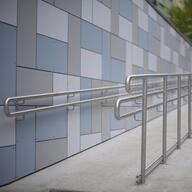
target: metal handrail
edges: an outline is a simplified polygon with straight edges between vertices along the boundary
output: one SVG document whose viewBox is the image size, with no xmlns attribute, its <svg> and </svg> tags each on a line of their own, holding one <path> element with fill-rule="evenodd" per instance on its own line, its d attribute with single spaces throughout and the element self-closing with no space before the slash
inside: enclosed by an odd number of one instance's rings
<svg viewBox="0 0 192 192">
<path fill-rule="evenodd" d="M 167 73 L 165 74 L 146 74 L 132 75 L 127 77 L 125 83 L 126 90 L 129 94 L 133 91 L 131 86 L 132 80 L 141 80 L 143 85 L 142 89 L 142 93 L 136 97 L 142 98 L 142 108 L 134 111 L 134 114 L 138 113 L 142 113 L 141 126 L 142 130 L 141 135 L 141 172 L 139 176 L 137 176 L 137 184 L 145 183 L 145 179 L 156 167 L 162 163 L 166 163 L 167 158 L 175 149 L 179 149 L 181 145 L 186 139 L 191 137 L 191 86 L 192 74 L 171 74 Z M 163 105 L 163 125 L 162 152 L 162 156 L 148 167 L 146 167 L 146 142 L 147 136 L 146 138 L 147 128 L 147 110 L 156 106 Z M 167 105 L 168 102 L 172 102 L 177 100 L 177 141 L 175 145 L 177 147 L 172 147 L 167 150 Z M 151 94 L 148 91 L 148 80 L 155 79 L 159 78 L 163 80 L 163 90 L 160 91 L 163 95 L 162 99 L 163 101 L 159 103 L 148 106 L 147 103 L 147 97 Z M 187 97 L 188 95 L 188 131 L 186 135 L 181 139 L 181 98 Z M 115 116 L 118 120 L 119 119 L 125 118 L 133 114 L 133 111 L 126 114 L 120 114 L 120 108 L 122 102 L 128 102 L 132 99 L 135 99 L 134 95 L 132 98 L 125 97 L 117 99 L 114 110 Z M 177 87 L 173 88 L 168 87 L 168 77 L 175 77 L 175 82 L 177 85 Z M 170 99 L 167 98 L 168 92 L 172 90 L 177 90 L 177 97 Z M 187 78 L 187 86 L 182 86 L 182 77 Z M 187 88 L 188 93 L 183 95 L 181 94 L 181 90 Z M 158 91 L 157 92 L 159 95 Z"/>
</svg>

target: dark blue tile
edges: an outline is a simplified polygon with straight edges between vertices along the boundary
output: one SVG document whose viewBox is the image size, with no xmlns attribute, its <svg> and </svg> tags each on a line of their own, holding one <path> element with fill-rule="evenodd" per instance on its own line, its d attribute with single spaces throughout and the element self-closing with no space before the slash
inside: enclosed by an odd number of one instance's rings
<svg viewBox="0 0 192 192">
<path fill-rule="evenodd" d="M 0 186 L 10 182 L 14 180 L 15 178 L 15 146 L 10 146 L 8 147 L 4 147 L 0 148 Z"/>
<path fill-rule="evenodd" d="M 37 65 L 39 69 L 47 70 L 49 71 L 56 72 L 67 73 L 68 63 L 68 47 L 66 43 L 53 39 L 49 38 L 42 35 L 37 35 Z"/>
<path fill-rule="evenodd" d="M 99 28 L 87 22 L 83 21 L 81 21 L 81 47 L 86 49 L 94 51 L 100 53 L 102 52 L 102 30 Z"/>
<path fill-rule="evenodd" d="M 16 28 L 11 26 L 0 22 L 0 68 L 1 66 L 0 73 L 0 85 L 1 89 L 0 94 L 0 104 L 4 104 L 3 103 L 5 99 L 6 98 L 10 96 L 15 96 L 16 88 L 15 89 L 16 79 Z"/>
</svg>

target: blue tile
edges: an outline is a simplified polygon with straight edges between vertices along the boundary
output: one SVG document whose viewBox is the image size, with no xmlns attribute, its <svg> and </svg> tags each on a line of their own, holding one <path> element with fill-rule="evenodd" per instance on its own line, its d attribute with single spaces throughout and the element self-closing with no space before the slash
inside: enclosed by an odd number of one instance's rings
<svg viewBox="0 0 192 192">
<path fill-rule="evenodd" d="M 94 51 L 100 53 L 102 52 L 102 30 L 99 28 L 87 22 L 83 21 L 81 21 L 81 47 L 86 49 Z"/>
<path fill-rule="evenodd" d="M 62 138 L 67 137 L 68 120 L 68 116 L 66 108 L 56 108 L 58 109 L 54 109 L 46 111 L 41 112 L 37 112 L 36 117 L 36 139 L 37 141 L 41 141 L 51 139 Z"/>
<path fill-rule="evenodd" d="M 160 40 L 161 34 L 161 32 L 160 25 L 156 22 L 150 17 L 149 18 L 149 33 L 159 40 Z"/>
<path fill-rule="evenodd" d="M 102 78 L 103 80 L 107 80 L 110 81 L 111 79 L 111 53 L 110 49 L 111 45 L 110 39 L 111 41 L 110 34 L 107 32 L 103 31 L 103 37 L 102 44 L 103 42 L 102 47 L 103 47 L 102 60 Z"/>
<path fill-rule="evenodd" d="M 133 18 L 133 10 L 132 12 L 133 8 L 133 5 L 131 0 L 120 0 L 119 3 L 119 11 L 120 15 L 130 20 L 131 22 Z"/>
<path fill-rule="evenodd" d="M 133 74 L 140 74 L 144 73 L 144 68 L 139 66 L 133 65 L 132 68 Z"/>
<path fill-rule="evenodd" d="M 3 103 L 6 97 L 13 96 L 15 96 L 16 88 L 15 89 L 16 75 L 16 28 L 0 22 L 0 68 L 1 66 L 0 73 L 0 89 L 1 87 L 0 96 L 0 104 L 4 104 Z"/>
<path fill-rule="evenodd" d="M 114 111 L 112 109 L 111 116 L 111 130 L 113 130 L 124 129 L 125 127 L 125 120 L 117 120 L 114 115 Z"/>
<path fill-rule="evenodd" d="M 20 120 L 16 121 L 16 177 L 18 178 L 26 175 L 31 173 L 35 171 L 35 113 L 25 114 L 24 120 Z M 23 108 L 19 110 L 26 109 L 28 108 Z"/>
<path fill-rule="evenodd" d="M 112 68 L 111 71 L 112 69 L 111 76 L 111 80 L 115 82 L 117 82 L 124 83 L 125 79 L 125 63 L 122 61 L 112 58 L 111 61 Z"/>
<path fill-rule="evenodd" d="M 148 50 L 149 46 L 148 34 L 149 33 L 140 28 L 138 28 L 138 39 L 139 43 L 138 41 L 140 47 L 141 47 L 146 50 Z"/>
<path fill-rule="evenodd" d="M 87 104 L 82 104 L 80 108 L 80 131 L 81 135 L 90 134 L 92 131 L 92 110 L 91 103 L 85 103 Z M 92 81 L 90 79 L 86 78 L 81 78 L 81 83 L 80 81 L 81 87 L 81 89 L 91 88 L 92 86 Z M 81 100 L 86 99 L 92 98 L 91 97 L 91 93 L 84 93 L 82 94 L 81 95 Z"/>
<path fill-rule="evenodd" d="M 37 67 L 40 69 L 46 70 L 50 71 L 55 72 L 67 73 L 68 57 L 68 47 L 66 43 L 53 39 L 46 37 L 42 35 L 37 35 Z"/>
<path fill-rule="evenodd" d="M 168 73 L 172 72 L 171 69 L 172 71 L 171 64 L 165 60 L 160 58 L 160 72 L 163 73 Z"/>
<path fill-rule="evenodd" d="M 14 180 L 15 178 L 15 146 L 10 146 L 8 147 L 4 147 L 0 148 L 0 186 L 10 182 Z"/>
</svg>

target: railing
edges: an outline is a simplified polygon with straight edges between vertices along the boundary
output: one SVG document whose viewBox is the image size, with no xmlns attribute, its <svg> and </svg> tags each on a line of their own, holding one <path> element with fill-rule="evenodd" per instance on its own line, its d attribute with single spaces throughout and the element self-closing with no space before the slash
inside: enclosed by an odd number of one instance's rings
<svg viewBox="0 0 192 192">
<path fill-rule="evenodd" d="M 68 91 L 53 93 L 37 94 L 33 95 L 19 96 L 7 98 L 4 103 L 4 108 L 5 114 L 9 117 L 23 115 L 27 113 L 42 111 L 62 107 L 66 107 L 79 105 L 90 102 L 109 100 L 117 98 L 114 109 L 116 119 L 121 119 L 133 115 L 136 120 L 135 115 L 142 112 L 142 132 L 141 159 L 141 174 L 138 176 L 137 183 L 144 183 L 146 176 L 150 174 L 160 163 L 165 163 L 167 158 L 176 148 L 180 148 L 181 143 L 187 138 L 191 136 L 191 118 L 188 119 L 188 130 L 187 137 L 181 138 L 181 98 L 188 97 L 188 103 L 189 117 L 190 117 L 191 113 L 191 74 L 148 74 L 144 75 L 132 75 L 127 77 L 125 85 L 109 86 L 94 88 Z M 157 112 L 159 106 L 163 106 L 163 134 L 162 155 L 160 158 L 147 168 L 146 167 L 146 139 L 147 117 L 147 110 L 153 108 L 157 108 Z M 177 122 L 178 120 L 177 129 L 177 141 L 176 145 L 171 148 L 167 150 L 167 146 L 166 142 L 167 138 L 166 134 L 167 130 L 167 102 L 173 102 L 177 100 Z M 21 106 L 25 105 L 25 103 L 32 100 L 41 99 L 52 97 L 53 98 L 59 96 L 67 96 L 67 101 L 63 103 L 58 104 L 44 105 L 35 105 L 36 107 L 29 108 L 20 110 L 16 107 L 14 112 L 10 110 L 10 106 Z M 120 110 L 122 106 L 122 103 L 128 102 L 133 101 L 138 104 L 142 106 L 142 108 L 128 113 L 122 114 Z M 79 99 L 75 101 L 69 101 L 69 97 L 74 97 L 75 94 L 90 93 L 88 92 L 101 92 L 101 96 L 92 98 L 84 99 Z M 163 102 L 159 102 L 154 104 L 148 105 L 147 102 L 147 98 L 150 96 L 158 96 L 159 94 L 163 94 Z M 177 92 L 177 97 L 172 98 L 168 99 L 168 92 Z M 115 94 L 109 94 L 109 90 L 124 90 Z M 187 89 L 188 94 L 181 95 L 181 90 Z M 138 81 L 143 81 L 138 83 L 131 83 L 135 80 Z M 143 102 L 136 102 L 139 98 Z"/>
<path fill-rule="evenodd" d="M 147 74 L 145 75 L 132 75 L 127 77 L 125 85 L 127 93 L 131 94 L 132 90 L 131 83 L 135 80 L 141 80 L 143 85 L 142 94 L 136 95 L 131 96 L 133 97 L 126 97 L 117 99 L 115 106 L 115 117 L 118 119 L 122 119 L 127 117 L 133 114 L 132 112 L 121 114 L 120 107 L 121 109 L 122 104 L 138 98 L 142 100 L 142 108 L 134 112 L 134 113 L 142 112 L 142 122 L 141 145 L 141 172 L 139 176 L 137 176 L 137 184 L 145 183 L 145 179 L 156 167 L 162 163 L 165 164 L 168 156 L 176 149 L 180 149 L 181 143 L 183 143 L 186 138 L 191 138 L 191 78 L 192 74 Z M 154 162 L 150 166 L 146 167 L 146 145 L 147 123 L 147 110 L 155 106 L 160 106 L 160 104 L 163 108 L 163 122 L 162 155 Z M 177 101 L 177 140 L 176 144 L 169 149 L 167 149 L 167 103 L 173 101 Z M 188 133 L 181 139 L 181 98 L 185 97 L 188 96 Z M 163 79 L 163 86 L 162 90 L 155 91 L 150 93 L 148 91 L 148 81 L 152 79 Z M 147 97 L 151 95 L 155 95 L 156 94 L 163 94 L 162 102 L 148 107 L 147 101 Z M 175 78 L 176 87 L 172 88 L 168 88 L 168 78 Z M 168 99 L 168 93 L 172 90 L 177 90 L 177 98 Z M 181 90 L 187 87 L 187 94 L 181 96 Z M 187 82 L 188 85 L 182 86 L 182 81 L 184 78 L 184 82 Z"/>
</svg>

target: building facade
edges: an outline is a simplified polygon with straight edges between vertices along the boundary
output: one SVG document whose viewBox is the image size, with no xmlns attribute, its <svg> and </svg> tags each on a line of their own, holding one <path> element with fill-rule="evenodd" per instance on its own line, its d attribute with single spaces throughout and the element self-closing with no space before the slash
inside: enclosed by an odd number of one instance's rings
<svg viewBox="0 0 192 192">
<path fill-rule="evenodd" d="M 101 102 L 84 104 L 73 109 L 61 108 L 54 110 L 27 114 L 23 117 L 9 118 L 5 116 L 3 107 L 5 99 L 10 96 L 36 94 L 88 88 L 112 85 L 123 84 L 127 75 L 141 73 L 174 73 L 191 72 L 192 52 L 191 45 L 155 11 L 147 1 L 143 0 L 31 0 L 0 0 L 0 7 L 0 123 L 0 185 L 3 185 L 39 170 L 80 152 L 86 149 L 109 139 L 132 128 L 137 127 L 140 123 L 132 117 L 125 120 L 117 121 L 114 116 L 113 105 L 106 106 Z M 32 101 L 24 104 L 23 108 L 35 107 L 39 105 L 47 105 L 60 103 L 74 99 L 61 97 Z M 81 99 L 93 97 L 91 93 L 75 95 Z"/>
</svg>

